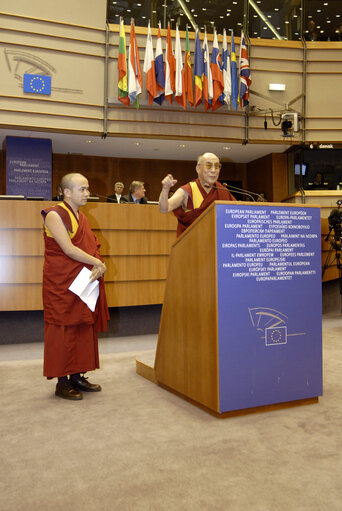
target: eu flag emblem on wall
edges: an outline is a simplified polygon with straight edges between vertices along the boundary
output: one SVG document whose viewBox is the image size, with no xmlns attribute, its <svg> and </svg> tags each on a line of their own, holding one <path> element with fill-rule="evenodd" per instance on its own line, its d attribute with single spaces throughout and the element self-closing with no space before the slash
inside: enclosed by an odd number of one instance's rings
<svg viewBox="0 0 342 511">
<path fill-rule="evenodd" d="M 44 94 L 48 95 L 51 94 L 51 76 L 38 75 L 28 74 L 24 74 L 23 85 L 23 91 L 25 92 L 39 94 Z"/>
<path fill-rule="evenodd" d="M 278 326 L 280 327 L 275 327 L 265 328 L 265 342 L 266 346 L 285 344 L 287 343 L 287 327 L 285 326 Z"/>
</svg>

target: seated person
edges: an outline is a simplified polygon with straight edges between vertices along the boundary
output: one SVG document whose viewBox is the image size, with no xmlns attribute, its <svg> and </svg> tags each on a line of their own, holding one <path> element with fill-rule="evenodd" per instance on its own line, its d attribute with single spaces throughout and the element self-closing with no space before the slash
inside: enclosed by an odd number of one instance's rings
<svg viewBox="0 0 342 511">
<path fill-rule="evenodd" d="M 257 202 L 266 202 L 269 200 L 266 197 L 266 196 L 264 192 L 260 192 L 257 199 Z"/>
<path fill-rule="evenodd" d="M 315 176 L 313 181 L 311 181 L 307 182 L 306 188 L 309 189 L 315 189 L 319 190 L 320 189 L 322 190 L 327 188 L 329 183 L 324 181 L 324 176 L 322 172 L 316 172 Z"/>
<path fill-rule="evenodd" d="M 138 181 L 132 181 L 129 188 L 130 193 L 127 195 L 123 196 L 126 202 L 134 203 L 139 204 L 147 204 L 148 200 L 145 196 L 146 191 L 144 186 L 144 182 Z"/>
<path fill-rule="evenodd" d="M 127 202 L 127 201 L 122 194 L 123 193 L 124 185 L 122 182 L 116 182 L 114 185 L 114 194 L 107 197 L 107 202 L 118 203 L 122 203 Z"/>
<path fill-rule="evenodd" d="M 63 201 L 64 198 L 62 188 L 60 184 L 56 186 L 56 196 L 52 197 L 52 200 L 55 201 L 59 201 L 59 202 Z"/>
</svg>

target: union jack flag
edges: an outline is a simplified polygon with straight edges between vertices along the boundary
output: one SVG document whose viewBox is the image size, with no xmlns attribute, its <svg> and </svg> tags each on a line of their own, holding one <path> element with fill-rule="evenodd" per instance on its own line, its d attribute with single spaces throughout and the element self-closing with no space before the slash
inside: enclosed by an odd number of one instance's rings
<svg viewBox="0 0 342 511">
<path fill-rule="evenodd" d="M 245 37 L 243 32 L 241 32 L 240 53 L 239 65 L 240 71 L 240 91 L 239 95 L 240 101 L 240 107 L 247 106 L 249 103 L 249 88 L 252 82 L 251 75 L 248 58 L 248 54 L 246 42 Z"/>
</svg>

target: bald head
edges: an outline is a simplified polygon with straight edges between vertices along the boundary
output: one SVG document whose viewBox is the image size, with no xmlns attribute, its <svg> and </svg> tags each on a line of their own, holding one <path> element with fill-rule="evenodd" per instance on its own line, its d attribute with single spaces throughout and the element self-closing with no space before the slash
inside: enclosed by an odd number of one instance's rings
<svg viewBox="0 0 342 511">
<path fill-rule="evenodd" d="M 66 188 L 70 190 L 72 190 L 76 183 L 81 179 L 87 179 L 82 174 L 78 173 L 70 173 L 63 176 L 63 177 L 61 181 L 61 186 L 64 194 L 65 187 Z"/>
<path fill-rule="evenodd" d="M 203 161 L 204 160 L 210 160 L 212 159 L 220 161 L 219 160 L 219 159 L 214 153 L 206 152 L 204 153 L 203 153 L 198 156 L 197 163 L 199 166 Z"/>
</svg>

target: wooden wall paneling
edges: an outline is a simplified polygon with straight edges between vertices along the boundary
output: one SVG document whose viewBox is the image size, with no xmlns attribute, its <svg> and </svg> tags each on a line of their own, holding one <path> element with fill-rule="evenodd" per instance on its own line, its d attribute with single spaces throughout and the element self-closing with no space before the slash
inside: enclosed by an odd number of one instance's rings
<svg viewBox="0 0 342 511">
<path fill-rule="evenodd" d="M 272 200 L 276 202 L 280 202 L 287 197 L 289 192 L 288 178 L 287 153 L 272 153 L 272 176 L 273 196 Z"/>
<path fill-rule="evenodd" d="M 170 247 L 176 238 L 176 220 L 173 214 L 165 215 L 159 213 L 158 207 L 151 205 L 89 203 L 82 208 L 89 220 L 90 224 L 102 245 L 102 253 L 108 269 L 105 278 L 108 302 L 110 307 L 137 305 L 157 304 L 162 302 L 167 273 Z M 38 310 L 42 309 L 41 287 L 44 249 L 41 210 L 55 204 L 50 201 L 0 201 L 0 310 Z"/>
<path fill-rule="evenodd" d="M 28 310 L 42 310 L 43 306 L 42 301 L 42 288 L 41 283 L 37 284 L 0 284 L 0 310 L 3 311 Z"/>
<path fill-rule="evenodd" d="M 7 256 L 11 255 L 12 256 L 42 256 L 44 253 L 44 245 L 42 228 L 38 229 L 34 228 L 0 228 L 0 255 Z"/>
<path fill-rule="evenodd" d="M 153 231 L 131 230 L 102 230 L 92 229 L 101 244 L 101 254 L 110 256 L 131 255 L 168 255 L 171 247 L 176 238 L 175 231 Z"/>
<path fill-rule="evenodd" d="M 81 172 L 89 179 L 91 193 L 101 195 L 100 200 L 105 201 L 107 195 L 113 194 L 113 186 L 116 181 L 121 181 L 125 184 L 124 194 L 129 194 L 129 184 L 134 180 L 140 180 L 145 183 L 146 195 L 150 200 L 158 200 L 161 189 L 161 181 L 170 172 L 178 181 L 174 189 L 197 177 L 195 161 L 181 160 L 139 159 L 74 155 L 53 154 L 53 191 L 67 172 Z M 246 170 L 246 165 L 223 161 L 220 175 L 220 179 L 245 180 Z"/>
<path fill-rule="evenodd" d="M 256 193 L 264 192 L 266 196 L 268 201 L 273 201 L 273 185 L 272 162 L 272 156 L 271 154 L 252 161 L 247 164 L 247 189 Z"/>
<path fill-rule="evenodd" d="M 166 276 L 164 280 L 148 281 L 138 281 L 112 282 L 106 283 L 106 293 L 109 306 L 113 307 L 128 306 L 146 305 L 161 304 L 163 301 L 165 288 Z"/>
</svg>

